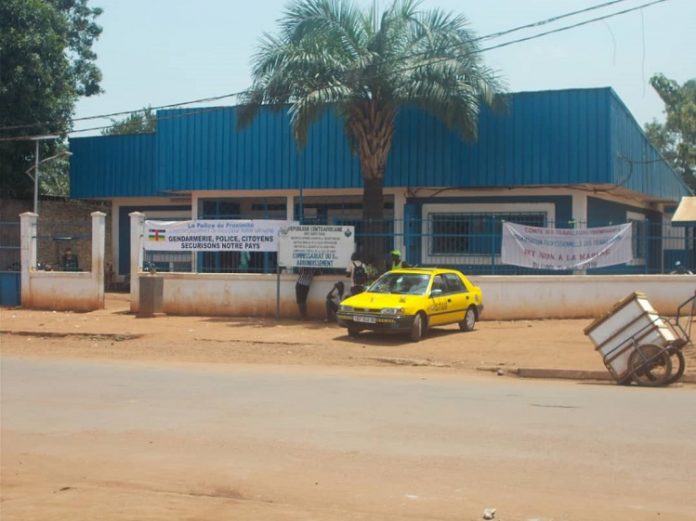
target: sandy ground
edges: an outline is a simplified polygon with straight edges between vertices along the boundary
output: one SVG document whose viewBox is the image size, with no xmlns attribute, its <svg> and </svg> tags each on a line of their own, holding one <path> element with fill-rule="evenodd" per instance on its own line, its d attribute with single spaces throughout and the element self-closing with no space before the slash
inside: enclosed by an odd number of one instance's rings
<svg viewBox="0 0 696 521">
<path fill-rule="evenodd" d="M 8 357 L 52 359 L 89 359 L 94 362 L 143 362 L 154 366 L 199 365 L 203 368 L 240 366 L 277 366 L 280 371 L 296 365 L 319 374 L 366 371 L 382 373 L 385 377 L 409 374 L 452 376 L 488 369 L 508 371 L 519 368 L 537 368 L 606 371 L 590 340 L 584 336 L 583 329 L 591 320 L 481 321 L 474 332 L 461 333 L 456 326 L 432 330 L 424 340 L 416 344 L 403 337 L 365 333 L 356 339 L 348 337 L 342 328 L 320 322 L 279 321 L 220 317 L 172 317 L 138 318 L 128 313 L 128 295 L 109 294 L 105 310 L 81 313 L 0 309 L 0 354 Z M 257 503 L 242 501 L 244 493 L 233 487 L 219 487 L 214 473 L 219 471 L 215 448 L 206 437 L 153 439 L 126 432 L 109 437 L 95 430 L 67 437 L 55 432 L 44 438 L 7 430 L 3 435 L 2 461 L 5 471 L 21 469 L 22 481 L 5 482 L 1 495 L 8 497 L 29 492 L 39 502 L 27 504 L 27 511 L 7 519 L 45 519 L 55 512 L 71 512 L 71 519 L 136 519 L 144 512 L 132 505 L 149 505 L 145 519 L 222 519 L 230 500 L 239 505 L 235 512 L 239 519 L 362 519 L 387 518 L 377 511 L 346 511 L 341 514 L 330 495 L 326 499 L 331 509 L 309 513 L 285 501 L 264 503 L 260 514 Z M 204 444 L 205 468 L 180 484 L 175 473 L 165 479 L 168 455 L 189 444 Z M 139 467 L 138 476 L 130 476 L 128 461 L 119 457 L 153 442 L 173 444 L 165 452 L 150 455 L 163 459 L 156 465 Z M 595 520 L 591 505 L 585 509 L 582 497 L 576 497 L 574 513 L 555 511 L 552 519 Z M 289 458 L 298 465 L 298 474 L 317 454 L 287 452 L 276 459 Z M 621 517 L 618 512 L 607 512 L 612 519 L 660 519 L 658 512 L 646 511 L 634 516 Z M 690 347 L 687 353 L 687 374 L 696 375 L 696 352 Z M 255 446 L 253 438 L 246 440 L 237 450 L 241 462 Z M 510 498 L 511 502 L 542 503 L 544 495 Z M 121 478 L 104 483 L 97 479 L 101 468 L 109 468 L 109 475 Z M 81 482 L 98 483 L 92 488 L 70 488 L 79 473 Z M 368 458 L 359 462 L 356 472 L 376 463 Z M 293 485 L 278 476 L 277 490 Z M 422 462 L 415 462 L 412 470 L 415 477 Z M 415 512 L 403 518 L 426 519 Z M 676 392 L 689 392 L 694 386 L 686 385 Z M 338 467 L 345 469 L 349 462 L 336 460 Z M 374 487 L 385 477 L 376 473 Z M 258 447 L 259 454 L 268 452 L 268 446 Z M 487 489 L 481 482 L 481 498 Z M 199 498 L 207 499 L 203 510 Z M 220 439 L 221 445 L 233 441 Z M 146 487 L 146 495 L 137 487 Z"/>
<path fill-rule="evenodd" d="M 225 317 L 192 317 L 160 316 L 152 318 L 138 318 L 128 312 L 128 294 L 108 294 L 105 310 L 85 313 L 0 309 L 1 353 L 16 356 L 40 356 L 184 363 L 198 362 L 209 363 L 338 366 L 352 367 L 369 366 L 429 367 L 444 372 L 495 369 L 538 368 L 605 371 L 601 358 L 582 331 L 591 320 L 480 321 L 473 332 L 463 333 L 455 326 L 433 329 L 420 343 L 413 343 L 403 336 L 364 332 L 356 339 L 348 337 L 344 329 L 325 323 Z M 687 353 L 687 374 L 696 374 L 696 351 L 689 347 Z"/>
</svg>

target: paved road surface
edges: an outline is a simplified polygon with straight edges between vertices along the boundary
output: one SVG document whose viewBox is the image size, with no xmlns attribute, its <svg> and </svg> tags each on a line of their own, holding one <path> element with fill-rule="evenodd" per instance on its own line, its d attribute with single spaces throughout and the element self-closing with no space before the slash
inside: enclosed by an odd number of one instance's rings
<svg viewBox="0 0 696 521">
<path fill-rule="evenodd" d="M 262 519 L 432 519 L 479 520 L 484 507 L 495 507 L 501 520 L 696 520 L 696 391 L 692 388 L 646 389 L 619 386 L 520 381 L 506 378 L 443 377 L 427 373 L 355 372 L 259 367 L 168 366 L 11 358 L 2 358 L 2 519 Z"/>
</svg>

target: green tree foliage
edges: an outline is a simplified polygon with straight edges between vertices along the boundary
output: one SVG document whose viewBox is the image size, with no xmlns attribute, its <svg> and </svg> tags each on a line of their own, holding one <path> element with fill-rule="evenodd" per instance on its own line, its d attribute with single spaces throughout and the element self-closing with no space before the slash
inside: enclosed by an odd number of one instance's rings
<svg viewBox="0 0 696 521">
<path fill-rule="evenodd" d="M 156 114 L 149 106 L 141 111 L 131 113 L 129 116 L 121 120 L 112 120 L 112 126 L 102 131 L 102 135 L 120 135 L 127 134 L 150 133 L 155 132 L 156 124 Z"/>
<path fill-rule="evenodd" d="M 88 6 L 88 0 L 1 0 L 0 5 L 0 138 L 49 134 L 64 135 L 70 128 L 70 119 L 77 97 L 94 95 L 100 92 L 101 74 L 95 63 L 96 55 L 91 49 L 102 28 L 94 22 L 103 10 Z M 30 141 L 0 141 L 0 191 L 4 197 L 27 197 L 33 192 L 32 183 L 25 173 L 34 160 L 34 143 Z M 40 153 L 41 158 L 55 155 L 61 145 L 60 140 L 41 142 Z"/>
<path fill-rule="evenodd" d="M 646 134 L 663 156 L 682 177 L 692 190 L 696 190 L 696 79 L 690 79 L 681 86 L 675 81 L 667 78 L 661 74 L 657 74 L 650 79 L 651 84 L 665 104 L 666 121 L 663 125 L 655 120 L 645 125 Z"/>
<path fill-rule="evenodd" d="M 62 197 L 69 197 L 69 160 L 68 147 L 65 141 L 57 144 L 53 156 L 45 156 L 54 158 L 40 165 L 39 189 L 39 193 L 43 195 Z"/>
<path fill-rule="evenodd" d="M 253 60 L 253 84 L 245 94 L 239 123 L 241 127 L 250 124 L 261 105 L 267 104 L 278 109 L 289 110 L 294 136 L 299 146 L 305 145 L 309 128 L 330 105 L 343 121 L 351 146 L 360 159 L 364 188 L 363 214 L 367 228 L 383 219 L 383 190 L 385 169 L 393 138 L 395 119 L 400 109 L 408 105 L 417 106 L 434 115 L 465 139 L 476 139 L 480 103 L 495 104 L 499 102 L 500 81 L 484 64 L 465 17 L 436 10 L 422 11 L 415 0 L 396 0 L 380 15 L 373 9 L 362 10 L 347 0 L 295 0 L 288 6 L 280 23 L 280 35 L 265 35 Z M 371 254 L 381 255 L 384 245 L 378 239 L 368 246 Z"/>
</svg>

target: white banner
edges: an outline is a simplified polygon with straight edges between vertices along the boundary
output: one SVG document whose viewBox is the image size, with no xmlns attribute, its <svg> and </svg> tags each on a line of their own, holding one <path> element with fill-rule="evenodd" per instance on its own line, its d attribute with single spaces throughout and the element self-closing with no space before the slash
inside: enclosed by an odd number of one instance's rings
<svg viewBox="0 0 696 521">
<path fill-rule="evenodd" d="M 580 270 L 603 267 L 626 263 L 632 261 L 632 224 L 594 228 L 572 229 L 542 228 L 510 223 L 504 223 L 501 253 L 502 263 L 537 269 L 552 270 Z"/>
<path fill-rule="evenodd" d="M 333 268 L 344 269 L 349 265 L 351 256 L 355 249 L 353 226 L 310 226 L 291 226 L 280 230 L 279 265 L 287 268 L 298 267 L 325 268 Z"/>
<path fill-rule="evenodd" d="M 225 251 L 276 252 L 278 248 L 278 233 L 281 227 L 288 227 L 290 221 L 268 220 L 206 220 L 184 221 L 164 221 L 146 220 L 144 230 L 144 249 L 152 251 Z"/>
</svg>

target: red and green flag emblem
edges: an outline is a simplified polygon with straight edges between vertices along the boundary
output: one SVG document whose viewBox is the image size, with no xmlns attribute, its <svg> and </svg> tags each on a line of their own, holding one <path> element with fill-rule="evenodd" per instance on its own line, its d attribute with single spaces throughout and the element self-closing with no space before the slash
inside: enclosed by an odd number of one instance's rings
<svg viewBox="0 0 696 521">
<path fill-rule="evenodd" d="M 165 229 L 149 229 L 149 234 L 148 236 L 150 241 L 164 241 L 165 239 Z"/>
</svg>

